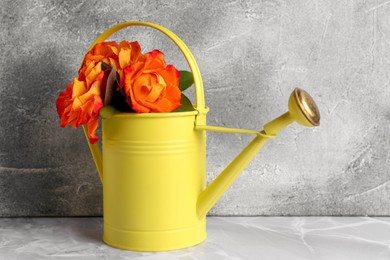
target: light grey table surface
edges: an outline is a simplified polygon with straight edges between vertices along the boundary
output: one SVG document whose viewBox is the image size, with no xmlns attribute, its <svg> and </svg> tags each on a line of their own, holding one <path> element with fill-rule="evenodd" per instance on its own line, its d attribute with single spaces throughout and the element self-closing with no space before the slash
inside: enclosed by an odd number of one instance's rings
<svg viewBox="0 0 390 260">
<path fill-rule="evenodd" d="M 102 242 L 102 218 L 0 218 L 0 259 L 96 259 L 210 259 L 214 260 L 223 259 L 257 259 L 320 260 L 324 259 L 339 260 L 369 260 L 390 259 L 390 218 L 348 217 L 208 217 L 207 222 L 208 237 L 206 241 L 196 246 L 180 250 L 154 253 L 146 252 L 135 252 L 116 249 L 108 246 Z"/>
</svg>

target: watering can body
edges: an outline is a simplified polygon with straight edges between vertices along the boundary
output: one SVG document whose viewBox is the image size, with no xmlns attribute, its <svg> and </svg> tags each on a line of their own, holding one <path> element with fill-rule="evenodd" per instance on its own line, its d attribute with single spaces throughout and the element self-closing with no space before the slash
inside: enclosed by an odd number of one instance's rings
<svg viewBox="0 0 390 260">
<path fill-rule="evenodd" d="M 205 216 L 198 217 L 196 205 L 200 193 L 205 189 L 206 168 L 206 131 L 195 131 L 194 126 L 196 111 L 189 112 L 157 114 L 144 114 L 122 113 L 102 121 L 103 173 L 104 242 L 112 246 L 130 250 L 145 251 L 163 251 L 191 246 L 199 243 L 206 238 L 206 227 Z"/>
<path fill-rule="evenodd" d="M 101 109 L 102 123 L 102 144 L 103 158 L 97 144 L 88 143 L 90 149 L 103 185 L 103 208 L 104 230 L 103 240 L 109 245 L 123 249 L 139 251 L 163 251 L 188 247 L 202 242 L 206 237 L 206 214 L 230 186 L 269 138 L 274 138 L 279 131 L 294 121 L 307 126 L 319 125 L 319 113 L 315 104 L 306 92 L 297 88 L 290 97 L 288 112 L 265 125 L 263 131 L 228 128 L 206 125 L 206 115 L 209 109 L 205 106 L 202 79 L 197 65 L 193 56 L 186 45 L 172 32 L 161 26 L 145 22 L 133 21 L 119 24 L 102 33 L 91 46 L 103 41 L 113 33 L 128 26 L 146 26 L 158 30 L 167 36 L 179 47 L 186 59 L 193 75 L 196 100 L 195 111 L 141 114 L 129 113 L 118 113 L 107 107 Z M 252 134 L 256 136 L 211 184 L 206 187 L 206 131 L 214 131 L 247 134 Z M 88 128 L 84 125 L 84 132 L 88 141 Z"/>
</svg>

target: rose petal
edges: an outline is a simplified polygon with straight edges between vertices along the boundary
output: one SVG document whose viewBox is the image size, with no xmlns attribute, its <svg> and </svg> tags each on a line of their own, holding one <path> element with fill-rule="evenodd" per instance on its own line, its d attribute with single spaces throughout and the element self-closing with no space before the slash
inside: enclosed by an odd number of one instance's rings
<svg viewBox="0 0 390 260">
<path fill-rule="evenodd" d="M 121 48 L 119 52 L 118 58 L 119 60 L 119 68 L 123 69 L 124 68 L 130 65 L 131 59 L 131 49 L 127 48 Z"/>
<path fill-rule="evenodd" d="M 89 88 L 94 81 L 99 80 L 98 77 L 102 78 L 104 75 L 104 73 L 101 68 L 101 62 L 99 62 L 93 67 L 89 74 L 86 74 L 86 78 L 87 88 Z"/>
<path fill-rule="evenodd" d="M 89 121 L 87 125 L 88 133 L 88 137 L 91 144 L 93 144 L 97 142 L 99 138 L 100 137 L 96 136 L 96 132 L 98 125 L 98 117 L 94 117 Z"/>
<path fill-rule="evenodd" d="M 144 71 L 145 73 L 149 73 L 154 71 L 164 69 L 166 66 L 164 58 L 164 54 L 158 50 L 154 50 L 146 54 L 145 55 L 145 67 Z"/>
<path fill-rule="evenodd" d="M 86 92 L 86 86 L 85 82 L 77 80 L 75 77 L 73 83 L 72 95 L 72 99 Z"/>
</svg>

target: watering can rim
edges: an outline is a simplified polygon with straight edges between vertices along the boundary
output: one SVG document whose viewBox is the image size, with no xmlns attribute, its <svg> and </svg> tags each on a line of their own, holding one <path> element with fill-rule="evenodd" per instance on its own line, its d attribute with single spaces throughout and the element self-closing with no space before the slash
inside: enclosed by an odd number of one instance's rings
<svg viewBox="0 0 390 260">
<path fill-rule="evenodd" d="M 100 113 L 101 117 L 104 119 L 115 117 L 139 118 L 154 118 L 175 117 L 193 116 L 197 116 L 200 114 L 205 114 L 209 112 L 209 108 L 207 107 L 203 108 L 202 110 L 198 109 L 194 105 L 194 110 L 192 111 L 187 111 L 169 112 L 157 113 L 159 112 L 146 113 L 124 112 L 115 110 L 111 110 L 111 114 L 110 112 L 104 112 L 105 108 L 106 107 L 103 107 Z"/>
</svg>

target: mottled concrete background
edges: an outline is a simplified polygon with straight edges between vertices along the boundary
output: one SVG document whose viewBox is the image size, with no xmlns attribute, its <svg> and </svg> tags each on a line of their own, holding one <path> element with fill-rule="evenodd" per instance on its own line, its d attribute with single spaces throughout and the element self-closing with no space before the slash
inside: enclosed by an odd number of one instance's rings
<svg viewBox="0 0 390 260">
<path fill-rule="evenodd" d="M 261 130 L 263 124 L 286 111 L 288 96 L 295 86 L 300 86 L 308 91 L 316 100 L 322 113 L 322 127 L 309 129 L 294 125 L 282 132 L 278 138 L 268 143 L 212 211 L 212 215 L 390 215 L 390 5 L 390 1 L 199 1 L 123 1 L 47 1 L 3 0 L 0 9 L 0 216 L 28 216 L 100 215 L 102 210 L 102 189 L 81 129 L 60 128 L 55 108 L 55 99 L 76 74 L 86 49 L 97 35 L 110 26 L 126 20 L 144 20 L 159 23 L 173 30 L 188 44 L 199 64 L 203 76 L 207 103 L 211 110 L 208 116 L 208 124 Z M 210 133 L 208 137 L 208 181 L 212 180 L 250 140 L 249 136 Z M 164 52 L 168 61 L 180 69 L 187 69 L 184 59 L 170 41 L 152 29 L 130 28 L 111 39 L 139 40 L 145 51 L 157 48 Z"/>
</svg>

